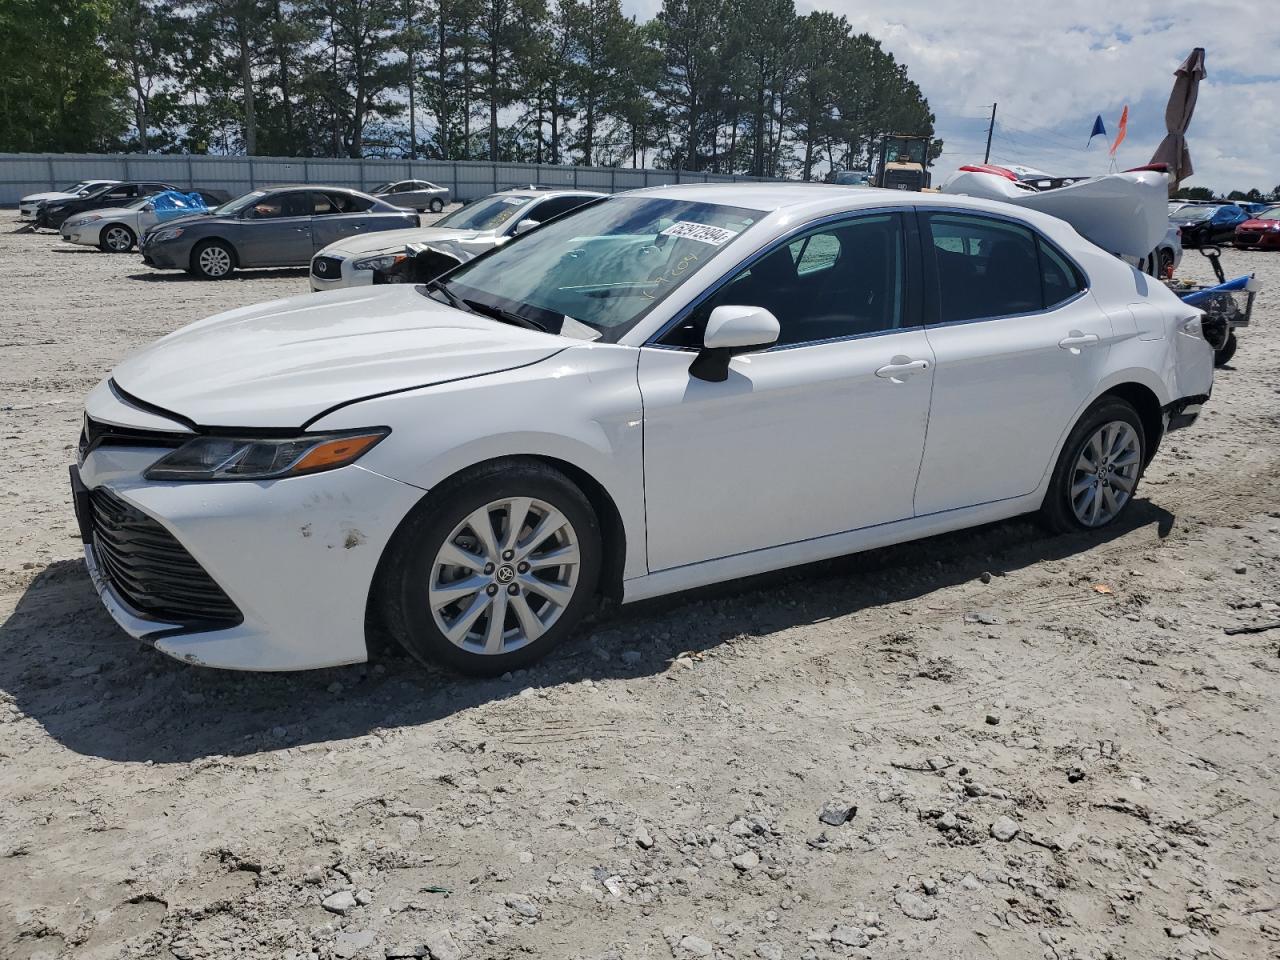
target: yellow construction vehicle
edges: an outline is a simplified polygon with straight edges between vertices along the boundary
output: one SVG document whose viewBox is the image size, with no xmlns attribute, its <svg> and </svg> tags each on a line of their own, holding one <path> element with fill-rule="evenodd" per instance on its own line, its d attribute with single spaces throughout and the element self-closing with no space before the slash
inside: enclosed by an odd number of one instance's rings
<svg viewBox="0 0 1280 960">
<path fill-rule="evenodd" d="M 878 187 L 914 191 L 922 191 L 930 186 L 929 160 L 928 156 L 931 143 L 931 136 L 897 134 L 888 134 L 881 138 L 878 164 L 872 184 Z"/>
</svg>

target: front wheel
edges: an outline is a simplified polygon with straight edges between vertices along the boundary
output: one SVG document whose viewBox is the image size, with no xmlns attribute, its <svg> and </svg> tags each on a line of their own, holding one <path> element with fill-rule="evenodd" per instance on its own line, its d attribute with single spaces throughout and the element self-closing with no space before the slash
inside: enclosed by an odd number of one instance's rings
<svg viewBox="0 0 1280 960">
<path fill-rule="evenodd" d="M 1076 424 L 1063 447 L 1041 510 L 1042 516 L 1050 528 L 1062 533 L 1101 528 L 1116 522 L 1131 502 L 1146 462 L 1146 436 L 1141 420 L 1131 403 L 1109 396 L 1093 406 Z"/>
<path fill-rule="evenodd" d="M 120 253 L 129 251 L 135 244 L 136 238 L 133 232 L 128 226 L 121 224 L 112 224 L 104 228 L 100 236 L 99 247 L 105 252 L 113 252 Z"/>
<path fill-rule="evenodd" d="M 204 279 L 222 279 L 231 275 L 235 267 L 235 255 L 233 250 L 222 241 L 210 240 L 199 244 L 191 253 L 191 272 Z"/>
<path fill-rule="evenodd" d="M 434 490 L 397 533 L 382 565 L 380 592 L 382 613 L 392 635 L 417 659 L 439 661 L 471 675 L 494 675 L 521 667 L 541 657 L 570 634 L 594 602 L 602 557 L 600 526 L 588 499 L 565 474 L 536 462 L 506 462 L 485 467 Z"/>
<path fill-rule="evenodd" d="M 430 211 L 433 213 L 439 213 L 443 210 L 444 204 L 442 200 L 438 198 L 430 200 Z"/>
<path fill-rule="evenodd" d="M 1238 345 L 1235 333 L 1231 330 L 1224 345 L 1219 349 L 1215 350 L 1214 357 L 1214 363 L 1215 367 L 1223 367 L 1234 357 Z"/>
</svg>

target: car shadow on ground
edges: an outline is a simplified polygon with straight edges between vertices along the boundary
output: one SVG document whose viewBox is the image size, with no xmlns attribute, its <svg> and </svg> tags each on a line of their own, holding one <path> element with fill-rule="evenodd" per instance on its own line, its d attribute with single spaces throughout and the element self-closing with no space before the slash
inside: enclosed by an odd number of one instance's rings
<svg viewBox="0 0 1280 960">
<path fill-rule="evenodd" d="M 919 600 L 942 588 L 1071 556 L 1147 526 L 1164 538 L 1172 528 L 1174 516 L 1147 501 L 1138 500 L 1120 524 L 1096 535 L 1049 536 L 1027 517 L 608 610 L 540 664 L 500 679 L 470 679 L 412 661 L 385 637 L 374 632 L 370 664 L 288 674 L 251 674 L 205 669 L 178 663 L 120 632 L 99 603 L 81 560 L 52 563 L 31 583 L 0 630 L 0 688 L 15 706 L 69 750 L 110 760 L 184 762 L 207 756 L 235 756 L 360 736 L 381 728 L 424 724 L 485 703 L 515 696 L 526 687 L 656 675 L 671 669 L 675 658 L 746 638 L 766 638 L 781 631 L 901 601 Z"/>
<path fill-rule="evenodd" d="M 280 268 L 237 270 L 228 279 L 232 280 L 273 279 L 283 279 L 306 278 L 308 271 L 308 267 L 298 267 L 294 268 Z M 179 269 L 170 270 L 166 269 L 126 275 L 126 279 L 149 282 L 193 282 L 204 283 L 209 281 Z"/>
</svg>

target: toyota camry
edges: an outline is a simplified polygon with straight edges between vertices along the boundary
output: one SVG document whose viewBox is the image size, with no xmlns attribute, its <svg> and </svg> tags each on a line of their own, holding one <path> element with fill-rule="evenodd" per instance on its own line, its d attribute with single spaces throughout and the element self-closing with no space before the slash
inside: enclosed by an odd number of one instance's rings
<svg viewBox="0 0 1280 960">
<path fill-rule="evenodd" d="M 1050 216 L 989 200 L 790 184 L 699 184 L 649 189 L 605 198 L 486 253 L 428 284 L 355 289 L 232 310 L 180 329 L 126 360 L 88 396 L 73 488 L 89 572 L 107 608 L 126 631 L 187 662 L 238 669 L 307 669 L 366 659 L 365 618 L 381 620 L 412 654 L 474 673 L 497 673 L 532 661 L 562 641 L 601 596 L 627 602 L 1034 512 L 1056 531 L 1096 531 L 1123 517 L 1165 433 L 1193 422 L 1212 387 L 1212 355 L 1194 308 Z"/>
</svg>

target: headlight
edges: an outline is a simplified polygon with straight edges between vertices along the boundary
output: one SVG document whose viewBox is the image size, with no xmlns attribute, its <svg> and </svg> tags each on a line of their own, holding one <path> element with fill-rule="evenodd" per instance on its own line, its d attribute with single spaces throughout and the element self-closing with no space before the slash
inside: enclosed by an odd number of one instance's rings
<svg viewBox="0 0 1280 960">
<path fill-rule="evenodd" d="M 144 475 L 151 480 L 180 480 L 187 481 L 276 479 L 334 469 L 353 463 L 391 432 L 385 427 L 366 431 L 322 434 L 308 434 L 279 438 L 244 438 L 209 436 L 197 437 L 153 464 Z"/>
<path fill-rule="evenodd" d="M 56 204 L 54 205 L 50 205 L 46 207 L 48 212 L 58 212 L 64 209 L 65 204 Z"/>
<path fill-rule="evenodd" d="M 353 262 L 353 268 L 357 270 L 386 270 L 406 259 L 405 253 L 391 254 L 369 257 Z"/>
<path fill-rule="evenodd" d="M 151 234 L 150 239 L 151 242 L 161 242 L 176 239 L 183 235 L 184 229 L 180 227 L 171 227 L 162 229 Z"/>
<path fill-rule="evenodd" d="M 94 214 L 77 219 L 69 225 L 73 228 L 78 227 L 101 219 L 103 218 L 99 215 Z"/>
</svg>

